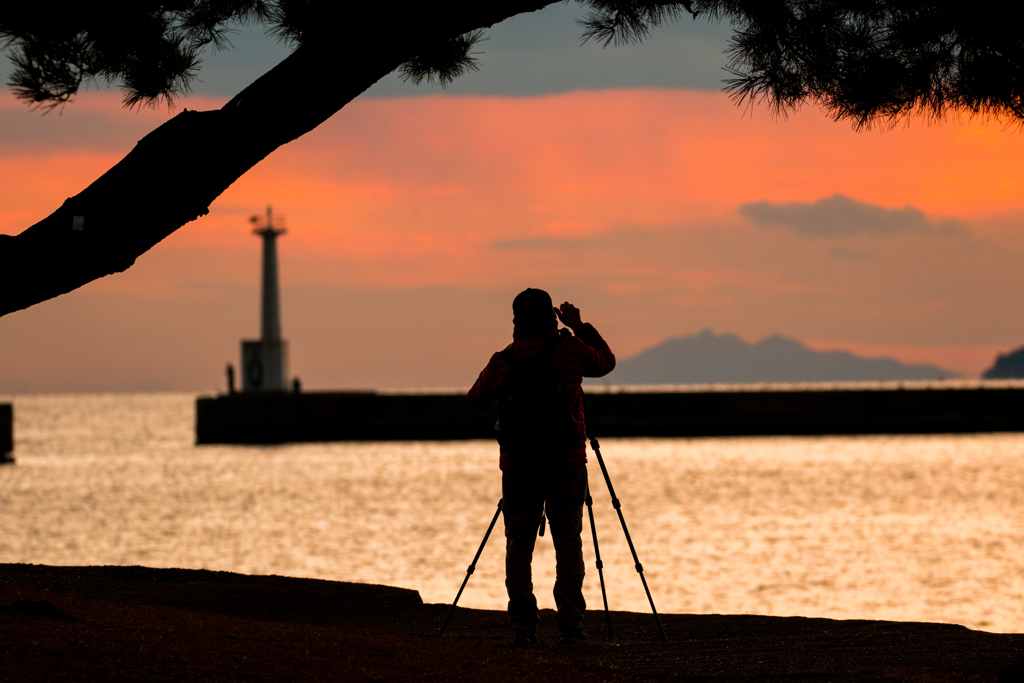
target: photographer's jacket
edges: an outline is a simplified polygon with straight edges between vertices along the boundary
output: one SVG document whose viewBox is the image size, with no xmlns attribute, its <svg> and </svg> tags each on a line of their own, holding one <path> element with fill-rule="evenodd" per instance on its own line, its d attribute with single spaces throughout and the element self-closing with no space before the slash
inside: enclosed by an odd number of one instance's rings
<svg viewBox="0 0 1024 683">
<path fill-rule="evenodd" d="M 564 336 L 552 355 L 551 362 L 571 413 L 579 426 L 578 437 L 574 445 L 566 450 L 564 464 L 586 464 L 586 438 L 582 398 L 580 389 L 582 377 L 598 377 L 606 375 L 615 368 L 615 359 L 613 353 L 594 327 L 586 323 L 575 330 L 575 336 Z M 470 408 L 482 412 L 489 411 L 497 402 L 502 381 L 511 371 L 511 365 L 503 359 L 499 353 L 494 353 L 467 396 Z M 510 347 L 527 366 L 536 359 L 545 341 L 559 332 L 552 327 L 546 335 L 525 337 L 516 335 Z M 515 466 L 516 462 L 514 455 L 501 451 L 500 464 L 502 470 Z"/>
</svg>

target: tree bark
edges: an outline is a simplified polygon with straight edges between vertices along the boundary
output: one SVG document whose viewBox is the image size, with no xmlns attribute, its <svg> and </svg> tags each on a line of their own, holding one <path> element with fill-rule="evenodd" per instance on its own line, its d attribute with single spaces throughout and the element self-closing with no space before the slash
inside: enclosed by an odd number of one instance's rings
<svg viewBox="0 0 1024 683">
<path fill-rule="evenodd" d="M 492 25 L 517 14 L 543 9 L 553 0 L 490 0 L 477 3 L 451 3 L 461 9 L 421 8 L 396 17 L 391 3 L 380 3 L 385 8 L 368 10 L 377 16 L 336 16 L 338 30 L 329 45 L 310 40 L 218 110 L 201 112 L 185 110 L 143 138 L 128 155 L 78 195 L 69 198 L 54 213 L 15 236 L 0 235 L 0 317 L 73 290 L 89 282 L 129 268 L 139 256 L 185 224 L 207 213 L 212 202 L 242 175 L 277 148 L 313 130 L 365 90 L 433 42 Z"/>
</svg>

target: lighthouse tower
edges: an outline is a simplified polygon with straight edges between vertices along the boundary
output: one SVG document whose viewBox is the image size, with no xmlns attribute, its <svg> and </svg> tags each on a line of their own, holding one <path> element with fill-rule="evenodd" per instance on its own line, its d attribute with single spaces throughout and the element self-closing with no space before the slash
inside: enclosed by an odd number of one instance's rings
<svg viewBox="0 0 1024 683">
<path fill-rule="evenodd" d="M 267 206 L 265 219 L 255 215 L 249 220 L 256 225 L 253 233 L 263 238 L 261 313 L 261 340 L 243 340 L 241 348 L 242 389 L 246 392 L 266 392 L 285 391 L 287 387 L 287 342 L 281 338 L 280 311 L 276 245 L 277 237 L 285 233 L 284 229 L 276 226 L 271 207 Z"/>
</svg>

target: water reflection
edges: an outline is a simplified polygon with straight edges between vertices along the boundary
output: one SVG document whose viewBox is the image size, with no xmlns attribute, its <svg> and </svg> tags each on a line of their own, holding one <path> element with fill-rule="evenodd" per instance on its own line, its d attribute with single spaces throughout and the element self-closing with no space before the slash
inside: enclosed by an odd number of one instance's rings
<svg viewBox="0 0 1024 683">
<path fill-rule="evenodd" d="M 136 564 L 217 569 L 391 584 L 418 589 L 428 602 L 451 601 L 501 495 L 496 449 L 492 442 L 311 444 L 276 447 L 193 447 L 193 395 L 137 394 L 15 397 L 17 466 L 0 468 L 0 561 L 58 564 Z M 1024 565 L 1019 559 L 1022 536 L 1024 435 L 706 439 L 602 439 L 602 449 L 660 612 L 740 613 L 958 622 L 994 631 L 1021 631 Z M 592 489 L 612 609 L 647 610 L 647 602 L 594 462 Z M 460 605 L 500 609 L 504 607 L 501 536 L 491 539 Z M 552 607 L 553 550 L 545 537 L 535 555 L 537 594 L 542 607 Z M 601 603 L 589 540 L 587 599 L 593 609 Z"/>
</svg>

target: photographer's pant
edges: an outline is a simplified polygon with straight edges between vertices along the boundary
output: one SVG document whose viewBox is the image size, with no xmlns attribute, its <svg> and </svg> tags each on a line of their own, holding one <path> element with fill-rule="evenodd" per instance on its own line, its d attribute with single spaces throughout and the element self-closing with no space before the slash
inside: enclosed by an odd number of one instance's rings
<svg viewBox="0 0 1024 683">
<path fill-rule="evenodd" d="M 534 628 L 537 622 L 537 604 L 533 589 L 531 562 L 542 514 L 545 509 L 556 556 L 556 579 L 553 593 L 557 610 L 557 624 L 560 629 L 581 627 L 586 604 L 581 590 L 585 573 L 581 538 L 583 509 L 588 483 L 586 465 L 580 464 L 550 469 L 520 468 L 504 471 L 502 479 L 504 520 L 506 540 L 506 586 L 509 598 L 508 607 L 509 618 L 515 628 Z"/>
</svg>

